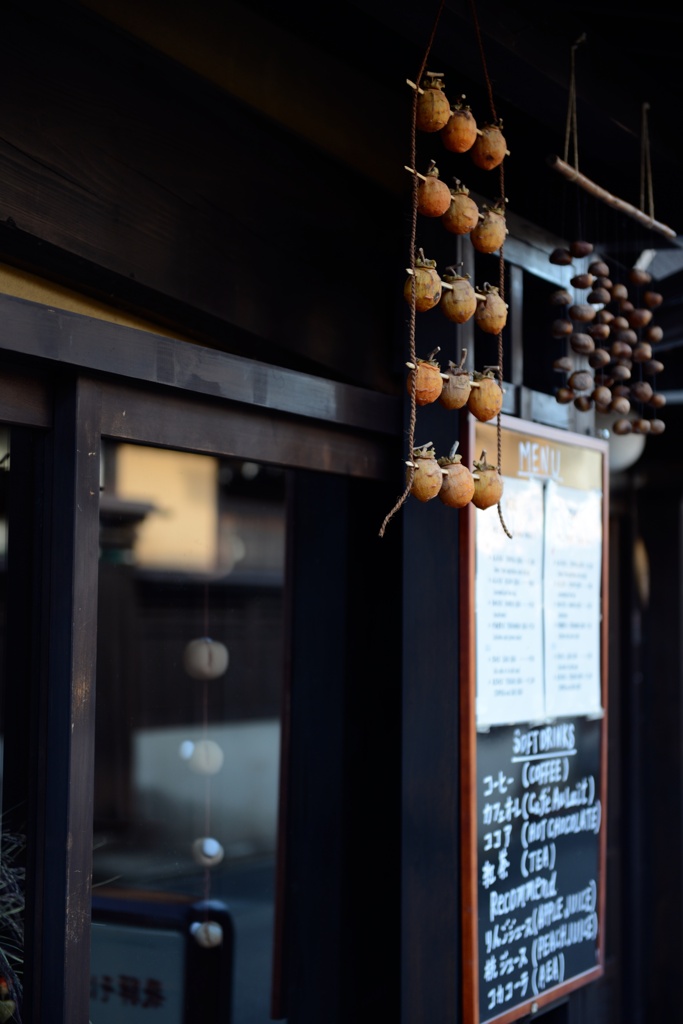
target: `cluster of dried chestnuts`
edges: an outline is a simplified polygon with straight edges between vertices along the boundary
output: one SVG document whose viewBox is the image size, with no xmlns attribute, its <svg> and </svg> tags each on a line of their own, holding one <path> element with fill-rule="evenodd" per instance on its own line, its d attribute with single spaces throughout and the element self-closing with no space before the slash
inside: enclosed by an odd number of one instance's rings
<svg viewBox="0 0 683 1024">
<path fill-rule="evenodd" d="M 566 288 L 555 289 L 549 299 L 559 312 L 552 325 L 553 337 L 566 343 L 568 352 L 554 360 L 553 368 L 564 375 L 564 384 L 556 389 L 556 400 L 563 404 L 573 403 L 578 410 L 617 414 L 611 429 L 617 434 L 662 434 L 666 425 L 655 413 L 665 405 L 665 396 L 656 390 L 656 377 L 664 368 L 660 360 L 653 357 L 653 348 L 663 337 L 662 329 L 653 323 L 653 312 L 661 304 L 663 297 L 651 287 L 652 277 L 647 271 L 634 266 L 628 273 L 628 282 L 636 288 L 632 301 L 626 284 L 612 282 L 609 266 L 601 259 L 594 257 L 585 270 L 574 274 L 569 282 L 574 292 Z M 588 241 L 577 241 L 551 252 L 549 259 L 555 265 L 573 267 L 574 258 L 591 258 L 594 246 Z M 587 293 L 577 299 L 576 292 Z"/>
<path fill-rule="evenodd" d="M 404 284 L 403 294 L 409 304 L 415 303 L 416 312 L 424 312 L 438 306 L 446 317 L 454 323 L 462 324 L 473 318 L 478 327 L 486 333 L 499 335 L 506 323 L 508 306 L 501 296 L 497 287 L 486 282 L 480 291 L 475 290 L 467 274 L 459 274 L 456 266 L 447 267 L 442 279 L 438 273 L 436 261 L 426 258 L 423 250 L 419 248 L 414 268 L 407 268 L 408 276 Z"/>
<path fill-rule="evenodd" d="M 487 462 L 485 449 L 479 460 L 473 460 L 473 472 L 463 464 L 461 455 L 457 453 L 457 440 L 448 455 L 437 458 L 433 444 L 429 442 L 413 449 L 412 458 L 408 463 L 408 479 L 410 483 L 410 493 L 421 502 L 426 502 L 438 496 L 445 505 L 460 509 L 471 502 L 477 508 L 483 510 L 499 503 L 503 492 L 503 480 L 497 467 Z"/>
</svg>

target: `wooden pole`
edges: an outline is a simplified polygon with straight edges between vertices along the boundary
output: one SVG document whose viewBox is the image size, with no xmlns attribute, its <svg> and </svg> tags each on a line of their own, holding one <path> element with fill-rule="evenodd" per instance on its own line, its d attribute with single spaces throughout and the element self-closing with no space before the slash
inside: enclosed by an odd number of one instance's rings
<svg viewBox="0 0 683 1024">
<path fill-rule="evenodd" d="M 574 182 L 590 194 L 601 200 L 608 205 L 631 217 L 652 230 L 670 239 L 678 237 L 673 229 L 649 216 L 641 210 L 625 201 L 616 197 L 601 187 L 557 156 L 550 156 L 547 161 L 551 167 L 560 173 L 568 180 Z"/>
</svg>

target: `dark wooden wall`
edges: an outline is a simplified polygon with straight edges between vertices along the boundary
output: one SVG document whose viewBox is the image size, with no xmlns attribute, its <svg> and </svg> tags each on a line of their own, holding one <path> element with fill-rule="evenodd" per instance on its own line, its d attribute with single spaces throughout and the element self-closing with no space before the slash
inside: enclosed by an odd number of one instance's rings
<svg viewBox="0 0 683 1024">
<path fill-rule="evenodd" d="M 407 308 L 400 298 L 409 232 L 407 192 L 375 172 L 382 152 L 402 164 L 408 148 L 397 119 L 374 111 L 378 152 L 369 153 L 368 172 L 261 113 L 67 3 L 27 5 L 4 3 L 0 49 L 0 260 L 35 271 L 178 329 L 215 348 L 390 393 L 402 393 Z M 291 727 L 297 754 L 292 782 L 302 797 L 289 823 L 297 846 L 289 882 L 290 918 L 286 989 L 292 1021 L 398 1018 L 400 984 L 406 1021 L 428 1010 L 432 1021 L 458 1021 L 459 910 L 457 809 L 457 674 L 442 676 L 443 647 L 429 648 L 427 667 L 412 634 L 401 653 L 401 622 L 445 642 L 450 659 L 457 657 L 457 524 L 447 509 L 407 507 L 380 542 L 375 532 L 403 483 L 377 485 L 303 475 L 294 498 L 297 551 L 306 554 L 297 600 L 313 614 L 297 621 L 292 640 L 300 683 Z M 621 798 L 610 797 L 611 817 L 611 891 L 608 977 L 547 1013 L 553 1024 L 617 1021 L 623 1004 L 675 1019 L 674 990 L 667 986 L 680 953 L 680 539 L 680 494 L 643 492 L 640 507 L 653 570 L 652 603 L 638 620 L 646 640 L 631 634 L 617 678 L 629 686 L 611 702 L 621 712 L 612 739 Z M 623 586 L 633 586 L 629 566 L 633 524 L 623 512 Z M 401 983 L 399 848 L 403 841 L 405 929 Z M 631 630 L 632 594 L 627 588 L 616 629 Z M 347 588 L 318 601 L 331 576 Z M 405 801 L 401 836 L 398 786 L 402 769 Z M 328 849 L 334 885 L 320 869 Z M 372 120 L 374 95 L 369 95 L 363 121 Z M 638 920 L 614 909 L 621 899 Z M 349 619 L 348 595 L 359 599 Z"/>
<path fill-rule="evenodd" d="M 22 4 L 3 4 L 1 88 L 6 100 L 0 113 L 0 259 L 40 271 L 118 305 L 142 311 L 212 345 L 244 355 L 390 391 L 395 389 L 395 333 L 401 330 L 394 302 L 376 298 L 400 293 L 405 263 L 402 198 L 351 169 L 199 77 L 69 4 L 49 5 L 38 18 Z"/>
</svg>

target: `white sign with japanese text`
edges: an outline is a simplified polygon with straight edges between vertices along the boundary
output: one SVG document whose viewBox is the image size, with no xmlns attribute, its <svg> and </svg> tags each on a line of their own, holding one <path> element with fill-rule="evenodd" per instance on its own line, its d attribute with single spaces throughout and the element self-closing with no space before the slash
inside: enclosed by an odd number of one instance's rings
<svg viewBox="0 0 683 1024">
<path fill-rule="evenodd" d="M 477 675 L 477 724 L 486 726 L 532 720 L 541 717 L 544 711 L 543 662 L 543 481 L 504 478 L 505 518 L 514 542 L 503 532 L 495 507 L 478 512 L 476 538 L 476 565 L 475 588 Z"/>
<path fill-rule="evenodd" d="M 549 716 L 597 713 L 601 705 L 600 637 L 601 619 L 602 512 L 601 494 L 593 490 L 581 490 L 559 485 L 552 480 L 547 483 L 545 505 L 544 596 L 546 710 Z"/>
<path fill-rule="evenodd" d="M 94 922 L 91 926 L 90 1024 L 119 1024 L 123 1019 L 128 1024 L 183 1024 L 183 1012 L 185 961 L 185 944 L 183 936 L 177 931 Z"/>
</svg>

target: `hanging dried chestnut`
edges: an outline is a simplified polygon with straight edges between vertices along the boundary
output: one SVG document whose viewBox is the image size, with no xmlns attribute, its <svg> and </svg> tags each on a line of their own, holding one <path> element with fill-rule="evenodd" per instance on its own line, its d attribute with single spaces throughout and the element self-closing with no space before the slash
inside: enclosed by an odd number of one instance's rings
<svg viewBox="0 0 683 1024">
<path fill-rule="evenodd" d="M 654 435 L 662 434 L 665 430 L 666 426 L 663 420 L 658 418 L 654 418 L 650 420 L 650 433 Z"/>
<path fill-rule="evenodd" d="M 602 385 L 598 385 L 593 391 L 591 396 L 596 405 L 599 405 L 607 407 L 612 399 L 612 393 L 609 387 Z"/>
<path fill-rule="evenodd" d="M 572 333 L 574 329 L 574 325 L 571 320 L 563 318 L 554 319 L 552 326 L 552 331 L 553 337 L 558 338 L 566 337 Z"/>
<path fill-rule="evenodd" d="M 614 384 L 611 389 L 614 397 L 630 397 L 630 388 L 627 384 L 621 383 L 619 384 Z"/>
<path fill-rule="evenodd" d="M 628 291 L 625 285 L 617 283 L 612 285 L 611 291 L 611 295 L 613 300 L 628 299 Z"/>
<path fill-rule="evenodd" d="M 586 332 L 596 341 L 603 341 L 610 337 L 611 333 L 609 325 L 602 323 L 590 323 L 585 327 Z"/>
<path fill-rule="evenodd" d="M 631 386 L 631 394 L 636 401 L 643 402 L 648 402 L 651 398 L 653 394 L 653 390 L 652 386 L 649 382 L 642 380 L 634 382 Z"/>
<path fill-rule="evenodd" d="M 560 288 L 551 293 L 549 300 L 551 305 L 559 306 L 570 305 L 573 301 L 573 295 L 565 288 Z"/>
<path fill-rule="evenodd" d="M 569 342 L 571 349 L 579 354 L 586 355 L 592 353 L 595 349 L 595 344 L 590 335 L 582 332 L 575 332 L 570 335 Z"/>
<path fill-rule="evenodd" d="M 571 265 L 572 261 L 572 254 L 567 249 L 561 248 L 557 248 L 553 250 L 549 256 L 549 262 L 555 265 L 560 265 L 564 266 Z"/>
<path fill-rule="evenodd" d="M 553 369 L 558 372 L 571 373 L 574 367 L 574 364 L 572 360 L 569 356 L 562 356 L 554 360 L 553 365 Z"/>
<path fill-rule="evenodd" d="M 626 343 L 630 346 L 637 344 L 638 338 L 637 334 L 631 327 L 626 329 L 623 329 L 612 331 L 612 336 L 622 342 Z"/>
<path fill-rule="evenodd" d="M 605 277 L 609 277 L 610 269 L 606 263 L 600 260 L 596 260 L 589 265 L 588 270 L 591 273 L 597 278 Z"/>
<path fill-rule="evenodd" d="M 647 326 L 652 320 L 653 314 L 651 309 L 643 308 L 635 308 L 628 313 L 627 318 L 631 327 L 635 329 L 639 329 Z"/>
<path fill-rule="evenodd" d="M 635 267 L 634 267 L 629 270 L 628 277 L 630 282 L 639 286 L 645 285 L 650 283 L 652 279 L 651 274 L 645 270 Z"/>
<path fill-rule="evenodd" d="M 596 287 L 587 295 L 587 302 L 591 304 L 599 304 L 603 305 L 608 303 L 611 299 L 610 293 L 606 288 Z"/>
<path fill-rule="evenodd" d="M 632 375 L 630 368 L 622 363 L 619 363 L 611 368 L 611 375 L 615 380 L 620 381 L 630 380 Z"/>
<path fill-rule="evenodd" d="M 595 369 L 599 369 L 607 365 L 612 360 L 609 352 L 602 348 L 596 348 L 593 352 L 588 355 L 588 362 L 591 367 Z"/>
<path fill-rule="evenodd" d="M 574 400 L 574 405 L 580 412 L 588 412 L 593 406 L 592 399 L 586 395 L 578 395 Z"/>
<path fill-rule="evenodd" d="M 583 322 L 588 322 L 594 319 L 596 315 L 596 311 L 594 307 L 587 303 L 579 303 L 571 306 L 568 311 L 569 317 L 573 320 Z"/>
<path fill-rule="evenodd" d="M 646 307 L 650 309 L 658 308 L 663 301 L 663 295 L 653 291 L 646 291 L 643 295 L 643 301 Z"/>
<path fill-rule="evenodd" d="M 640 341 L 632 348 L 632 358 L 635 362 L 644 363 L 652 360 L 652 347 L 650 343 L 642 341 Z"/>
<path fill-rule="evenodd" d="M 582 273 L 575 275 L 570 279 L 570 283 L 574 288 L 581 289 L 589 288 L 593 285 L 595 278 L 591 273 Z"/>
<path fill-rule="evenodd" d="M 556 401 L 560 404 L 568 404 L 574 401 L 577 396 L 575 392 L 569 387 L 560 387 L 556 390 L 555 395 Z"/>
<path fill-rule="evenodd" d="M 616 340 L 611 343 L 610 350 L 611 356 L 616 359 L 623 358 L 630 359 L 632 352 L 632 348 L 626 341 Z"/>
<path fill-rule="evenodd" d="M 593 244 L 588 241 L 579 240 L 569 243 L 569 250 L 573 257 L 582 258 L 592 253 L 594 248 Z"/>
<path fill-rule="evenodd" d="M 631 406 L 628 398 L 621 396 L 615 396 L 609 404 L 609 410 L 622 416 L 626 415 L 629 413 Z"/>
<path fill-rule="evenodd" d="M 664 335 L 663 329 L 658 325 L 651 324 L 646 330 L 644 335 L 645 339 L 655 344 L 661 341 Z"/>
<path fill-rule="evenodd" d="M 643 366 L 643 372 L 649 376 L 653 376 L 660 372 L 664 369 L 664 365 L 660 360 L 654 359 L 648 359 Z"/>
<path fill-rule="evenodd" d="M 594 380 L 592 375 L 589 371 L 583 370 L 577 370 L 569 376 L 568 385 L 575 391 L 584 391 L 593 390 L 594 386 Z"/>
</svg>

